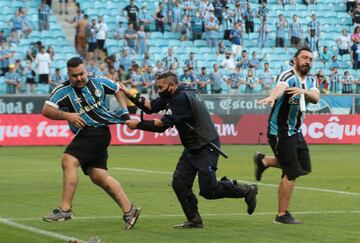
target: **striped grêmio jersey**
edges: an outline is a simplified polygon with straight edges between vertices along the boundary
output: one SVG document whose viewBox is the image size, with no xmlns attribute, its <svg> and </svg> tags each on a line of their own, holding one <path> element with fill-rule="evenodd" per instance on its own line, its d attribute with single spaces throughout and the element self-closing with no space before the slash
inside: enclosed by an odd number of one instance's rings
<svg viewBox="0 0 360 243">
<path fill-rule="evenodd" d="M 300 108 L 300 96 L 293 96 L 285 92 L 281 97 L 276 100 L 274 105 L 271 111 L 268 122 L 268 135 L 273 135 L 281 137 L 291 136 L 300 132 L 301 132 L 301 127 L 303 120 L 303 113 Z M 306 90 L 310 90 L 317 89 L 316 84 L 316 78 L 311 76 L 306 76 L 302 83 L 300 79 L 296 74 L 293 69 L 282 72 L 278 79 L 278 83 L 284 83 L 288 87 L 294 87 L 305 88 Z"/>
<path fill-rule="evenodd" d="M 67 112 L 80 113 L 81 118 L 84 120 L 87 126 L 99 127 L 111 124 L 123 123 L 128 114 L 127 109 L 121 109 L 117 111 L 110 111 L 105 104 L 105 98 L 108 93 L 112 95 L 119 91 L 119 85 L 104 77 L 88 77 L 88 82 L 83 88 L 79 89 L 73 87 L 69 80 L 61 84 L 54 89 L 47 100 L 46 104 Z M 69 124 L 73 133 L 78 133 L 78 128 L 71 124 Z"/>
</svg>

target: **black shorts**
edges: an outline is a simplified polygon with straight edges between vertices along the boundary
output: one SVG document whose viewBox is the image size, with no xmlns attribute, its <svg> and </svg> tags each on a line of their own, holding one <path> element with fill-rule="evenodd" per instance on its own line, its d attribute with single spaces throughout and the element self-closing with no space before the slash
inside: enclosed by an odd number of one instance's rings
<svg viewBox="0 0 360 243">
<path fill-rule="evenodd" d="M 279 137 L 271 135 L 268 136 L 268 140 L 271 147 L 275 155 L 278 160 L 283 172 L 283 176 L 286 174 L 289 180 L 295 180 L 297 177 L 305 175 L 311 172 L 311 165 L 309 151 L 306 143 L 304 139 L 302 134 L 297 134 L 289 137 Z"/>
<path fill-rule="evenodd" d="M 39 83 L 42 84 L 48 84 L 49 82 L 49 75 L 47 74 L 39 74 Z"/>
<path fill-rule="evenodd" d="M 98 39 L 97 42 L 97 48 L 100 50 L 104 50 L 104 48 L 105 40 L 102 40 Z"/>
<path fill-rule="evenodd" d="M 64 152 L 73 156 L 79 160 L 82 169 L 85 175 L 88 175 L 88 169 L 91 167 L 95 168 L 99 168 L 107 170 L 107 160 L 108 156 L 107 149 L 110 143 L 111 137 L 109 127 L 85 127 L 79 132 L 67 147 Z"/>
<path fill-rule="evenodd" d="M 96 50 L 97 46 L 97 42 L 89 42 L 88 45 L 88 52 L 94 52 Z"/>
</svg>

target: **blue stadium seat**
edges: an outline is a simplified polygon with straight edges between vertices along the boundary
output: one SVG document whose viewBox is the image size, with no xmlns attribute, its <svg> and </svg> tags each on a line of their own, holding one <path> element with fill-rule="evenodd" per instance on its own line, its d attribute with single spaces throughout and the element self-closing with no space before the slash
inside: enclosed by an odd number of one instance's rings
<svg viewBox="0 0 360 243">
<path fill-rule="evenodd" d="M 37 84 L 35 89 L 35 93 L 38 94 L 48 94 L 50 91 L 50 85 L 48 84 Z"/>
</svg>

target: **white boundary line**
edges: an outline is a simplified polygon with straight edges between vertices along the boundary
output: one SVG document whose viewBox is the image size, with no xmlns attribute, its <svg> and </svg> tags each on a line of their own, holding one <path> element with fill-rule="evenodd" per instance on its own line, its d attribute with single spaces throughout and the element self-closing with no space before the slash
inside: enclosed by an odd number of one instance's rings
<svg viewBox="0 0 360 243">
<path fill-rule="evenodd" d="M 343 195 L 360 196 L 360 193 L 356 192 L 351 192 L 336 190 L 327 189 L 319 188 L 307 187 L 299 186 L 295 186 L 295 189 L 323 192 L 341 194 Z M 171 175 L 174 173 L 163 171 L 147 170 L 143 169 L 129 168 L 117 167 L 113 167 L 110 169 L 127 171 L 134 172 L 138 172 L 147 173 L 158 174 Z M 262 183 L 250 181 L 241 180 L 237 180 L 240 182 L 249 183 L 255 183 L 259 185 L 270 187 L 278 187 L 278 185 L 274 184 Z"/>
<path fill-rule="evenodd" d="M 49 237 L 67 241 L 72 240 L 80 240 L 66 235 L 65 235 L 49 231 L 47 231 L 33 227 L 28 226 L 18 223 L 11 221 L 13 220 L 8 219 L 0 218 L 0 224 L 8 225 L 9 226 L 27 231 L 33 233 L 40 234 L 38 235 L 43 235 Z M 39 218 L 37 218 L 37 220 L 42 220 Z"/>
<path fill-rule="evenodd" d="M 346 211 L 342 210 L 344 211 L 308 211 L 292 212 L 292 214 L 296 215 L 319 214 L 360 214 L 360 210 L 356 210 Z M 75 220 L 87 220 L 108 219 L 121 219 L 121 216 L 81 216 L 79 217 L 74 217 Z M 201 216 L 210 217 L 218 217 L 227 216 L 225 217 L 234 216 L 250 216 L 246 213 L 232 213 L 224 214 L 204 213 L 206 214 L 201 214 Z M 182 214 L 160 214 L 158 215 L 142 215 L 139 217 L 144 218 L 159 218 L 180 217 L 184 217 L 184 215 Z M 8 219 L 3 219 L 1 220 L 23 221 L 30 221 L 41 220 L 41 218 L 10 218 Z M 251 216 L 261 216 L 274 215 L 277 213 L 275 212 L 258 212 L 260 213 L 255 213 Z"/>
</svg>

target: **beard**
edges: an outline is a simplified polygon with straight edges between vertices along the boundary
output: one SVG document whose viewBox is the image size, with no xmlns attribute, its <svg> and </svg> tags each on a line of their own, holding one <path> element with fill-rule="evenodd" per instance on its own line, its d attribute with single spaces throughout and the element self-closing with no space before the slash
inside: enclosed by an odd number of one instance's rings
<svg viewBox="0 0 360 243">
<path fill-rule="evenodd" d="M 303 65 L 299 67 L 297 71 L 299 72 L 303 75 L 307 75 L 309 72 L 311 68 L 309 65 Z"/>
</svg>

